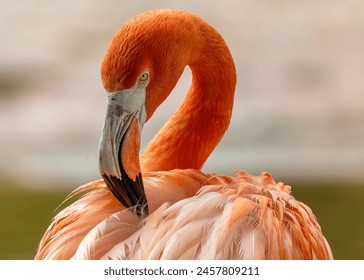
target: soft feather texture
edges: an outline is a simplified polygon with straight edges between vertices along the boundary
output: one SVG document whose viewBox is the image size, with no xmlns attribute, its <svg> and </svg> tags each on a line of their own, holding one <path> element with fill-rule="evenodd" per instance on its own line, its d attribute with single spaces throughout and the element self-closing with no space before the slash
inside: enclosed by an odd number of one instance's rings
<svg viewBox="0 0 364 280">
<path fill-rule="evenodd" d="M 240 171 L 233 177 L 204 174 L 197 170 L 174 170 L 166 172 L 152 172 L 143 174 L 146 191 L 152 202 L 150 216 L 140 220 L 131 210 L 123 209 L 112 196 L 106 186 L 100 181 L 81 187 L 80 191 L 90 191 L 82 198 L 59 213 L 48 230 L 40 245 L 37 258 L 62 259 L 233 259 L 332 259 L 332 253 L 310 208 L 290 196 L 290 187 L 281 183 L 276 183 L 268 173 L 263 173 L 259 176 L 252 176 L 245 172 Z M 158 188 L 165 188 L 171 191 L 164 197 L 154 195 Z M 88 215 L 75 215 L 79 211 Z M 78 234 L 70 235 L 70 231 Z M 191 187 L 186 191 L 186 185 Z"/>
<path fill-rule="evenodd" d="M 103 181 L 98 181 L 81 186 L 74 194 L 86 193 L 82 197 L 57 215 L 41 240 L 36 259 L 257 259 L 332 259 L 331 251 L 311 210 L 304 204 L 295 200 L 290 194 L 290 187 L 281 183 L 276 183 L 268 173 L 263 173 L 259 176 L 253 176 L 241 171 L 234 177 L 203 173 L 199 171 L 227 129 L 231 118 L 236 81 L 235 67 L 230 51 L 219 33 L 199 17 L 182 11 L 166 9 L 146 12 L 133 18 L 122 25 L 114 37 L 103 61 L 101 71 L 102 80 L 106 91 L 113 92 L 132 87 L 141 71 L 149 70 L 151 77 L 147 90 L 145 105 L 148 119 L 171 92 L 187 64 L 191 67 L 193 75 L 191 87 L 182 105 L 149 144 L 140 159 L 150 216 L 138 218 L 132 209 L 125 209 L 113 195 Z"/>
</svg>

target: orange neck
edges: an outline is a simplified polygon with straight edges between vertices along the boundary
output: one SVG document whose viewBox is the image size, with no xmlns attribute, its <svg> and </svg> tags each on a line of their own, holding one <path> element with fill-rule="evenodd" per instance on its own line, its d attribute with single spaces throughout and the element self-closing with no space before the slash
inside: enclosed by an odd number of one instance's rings
<svg viewBox="0 0 364 280">
<path fill-rule="evenodd" d="M 186 63 L 191 67 L 193 78 L 191 87 L 182 105 L 178 110 L 169 120 L 149 144 L 142 155 L 141 160 L 142 172 L 155 171 L 170 170 L 178 168 L 185 169 L 190 168 L 197 169 L 201 169 L 208 157 L 219 142 L 228 127 L 231 118 L 236 80 L 236 72 L 232 57 L 229 50 L 221 36 L 212 28 L 206 24 L 204 33 L 203 43 L 198 59 L 192 62 Z"/>
</svg>

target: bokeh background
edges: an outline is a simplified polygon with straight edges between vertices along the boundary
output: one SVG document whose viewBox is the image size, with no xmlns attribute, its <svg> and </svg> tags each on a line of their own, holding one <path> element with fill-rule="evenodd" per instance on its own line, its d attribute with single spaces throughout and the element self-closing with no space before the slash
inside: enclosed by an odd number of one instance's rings
<svg viewBox="0 0 364 280">
<path fill-rule="evenodd" d="M 47 0 L 20 1 L 0 0 L 0 7 L 0 235 L 0 259 L 30 259 L 34 256 L 38 242 L 59 205 L 68 193 L 79 185 L 99 178 L 97 164 L 98 143 L 105 112 L 106 96 L 101 84 L 99 70 L 102 59 L 113 35 L 121 24 L 129 18 L 143 11 L 159 8 L 179 8 L 199 15 L 212 25 L 223 35 L 235 59 L 238 75 L 234 113 L 229 130 L 204 167 L 204 171 L 230 174 L 232 170 L 244 169 L 253 174 L 265 171 L 272 173 L 277 181 L 283 181 L 293 186 L 293 195 L 313 208 L 337 259 L 364 259 L 364 86 L 364 2 L 352 0 L 264 1 L 257 0 L 193 1 L 116 1 L 81 0 L 77 1 Z M 170 98 L 160 108 L 149 123 L 144 127 L 143 148 L 182 101 L 190 84 L 191 74 L 188 67 Z"/>
</svg>

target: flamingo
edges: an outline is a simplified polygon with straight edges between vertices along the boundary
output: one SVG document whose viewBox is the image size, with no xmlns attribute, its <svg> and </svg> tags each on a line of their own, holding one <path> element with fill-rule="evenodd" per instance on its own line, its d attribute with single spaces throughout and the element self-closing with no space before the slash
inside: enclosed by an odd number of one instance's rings
<svg viewBox="0 0 364 280">
<path fill-rule="evenodd" d="M 256 177 L 244 171 L 236 171 L 234 177 L 200 172 L 203 165 L 228 128 L 232 112 L 236 80 L 235 65 L 225 41 L 217 31 L 198 16 L 180 10 L 162 9 L 145 12 L 132 18 L 122 25 L 113 38 L 101 66 L 102 81 L 107 93 L 108 105 L 99 150 L 99 169 L 103 179 L 83 185 L 74 191 L 70 196 L 84 194 L 80 198 L 57 214 L 41 240 L 35 259 L 333 259 L 332 252 L 311 209 L 291 195 L 291 187 L 281 182 L 277 183 L 269 173 L 265 172 Z M 180 107 L 153 139 L 139 158 L 141 132 L 146 121 L 150 119 L 157 108 L 170 94 L 186 66 L 190 67 L 193 75 L 192 84 L 185 99 Z"/>
</svg>

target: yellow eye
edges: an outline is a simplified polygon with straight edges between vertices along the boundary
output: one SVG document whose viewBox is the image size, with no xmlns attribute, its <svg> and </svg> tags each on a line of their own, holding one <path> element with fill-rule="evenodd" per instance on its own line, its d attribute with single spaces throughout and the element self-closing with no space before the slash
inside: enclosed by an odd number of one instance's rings
<svg viewBox="0 0 364 280">
<path fill-rule="evenodd" d="M 142 82 L 147 82 L 149 79 L 149 73 L 147 72 L 143 72 L 139 77 L 139 81 Z"/>
</svg>

